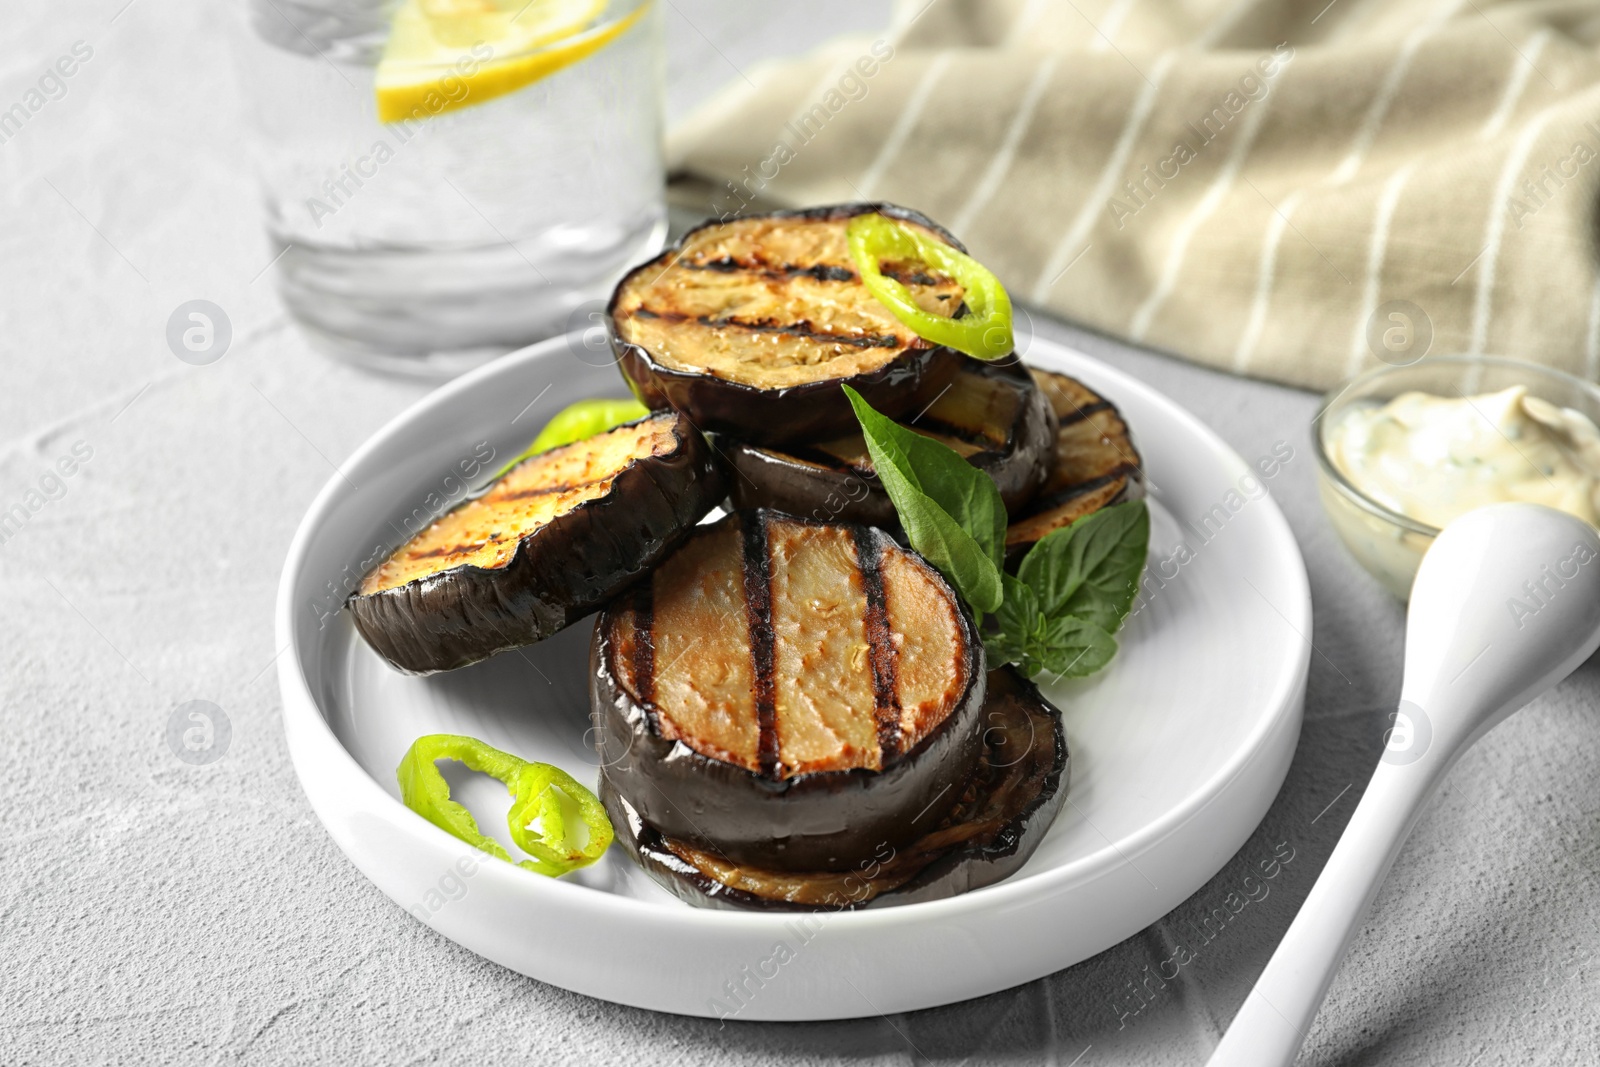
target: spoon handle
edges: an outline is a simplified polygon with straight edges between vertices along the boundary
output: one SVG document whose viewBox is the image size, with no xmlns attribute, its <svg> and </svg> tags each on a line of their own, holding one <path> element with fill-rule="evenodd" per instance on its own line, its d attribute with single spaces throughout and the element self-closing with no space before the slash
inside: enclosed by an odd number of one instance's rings
<svg viewBox="0 0 1600 1067">
<path fill-rule="evenodd" d="M 1425 752 L 1419 761 L 1406 765 L 1387 761 L 1380 763 L 1348 825 L 1305 902 L 1207 1064 L 1211 1067 L 1285 1067 L 1292 1064 L 1337 970 L 1377 892 L 1426 803 L 1452 762 L 1433 758 L 1437 752 Z"/>
</svg>

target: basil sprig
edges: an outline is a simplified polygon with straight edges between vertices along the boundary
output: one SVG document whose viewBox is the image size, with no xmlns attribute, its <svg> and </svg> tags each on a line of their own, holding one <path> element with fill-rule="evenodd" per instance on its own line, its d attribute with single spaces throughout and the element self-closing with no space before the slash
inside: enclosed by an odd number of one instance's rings
<svg viewBox="0 0 1600 1067">
<path fill-rule="evenodd" d="M 1081 677 L 1102 669 L 1118 651 L 1114 636 L 1131 610 L 1146 559 L 1149 533 L 1148 509 L 1142 499 L 1101 509 L 1045 536 L 1028 551 L 1014 577 L 1002 570 L 1007 516 L 995 482 L 947 446 L 909 430 L 880 414 L 852 389 L 844 387 L 859 421 L 876 472 L 891 500 L 911 545 L 940 571 L 984 623 L 984 641 L 991 667 L 1013 662 L 1029 677 L 1046 670 L 1060 677 Z"/>
<path fill-rule="evenodd" d="M 1017 576 L 1005 576 L 1005 600 L 993 620 L 995 628 L 984 637 L 991 660 L 1017 663 L 1029 677 L 1043 669 L 1062 677 L 1078 677 L 1094 673 L 1106 665 L 1118 649 L 1112 634 L 1119 629 L 1132 607 L 1147 554 L 1149 523 L 1147 506 L 1140 500 L 1104 508 L 1046 536 L 1034 545 L 1020 563 Z"/>
</svg>

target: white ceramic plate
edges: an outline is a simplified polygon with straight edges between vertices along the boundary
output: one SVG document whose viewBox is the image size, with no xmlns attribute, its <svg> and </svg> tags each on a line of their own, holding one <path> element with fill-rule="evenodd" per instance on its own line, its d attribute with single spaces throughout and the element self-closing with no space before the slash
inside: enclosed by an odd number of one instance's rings
<svg viewBox="0 0 1600 1067">
<path fill-rule="evenodd" d="M 398 543 L 409 519 L 460 498 L 459 462 L 492 447 L 503 463 L 560 407 L 585 396 L 623 394 L 616 370 L 580 344 L 557 339 L 503 358 L 429 395 L 369 440 L 324 488 L 300 526 L 282 576 L 276 615 L 285 728 L 296 770 L 316 814 L 354 864 L 399 905 L 459 944 L 526 975 L 595 997 L 673 1013 L 775 1020 L 846 1018 L 924 1008 L 1002 990 L 1079 962 L 1144 928 L 1194 892 L 1243 844 L 1276 796 L 1296 746 L 1309 656 L 1310 600 L 1303 562 L 1283 516 L 1244 462 L 1189 414 L 1138 381 L 1058 345 L 1035 340 L 1029 362 L 1078 376 L 1121 406 L 1144 455 L 1152 487 L 1153 535 L 1146 605 L 1129 620 L 1114 664 L 1094 678 L 1045 688 L 1064 710 L 1072 759 L 1068 805 L 1028 865 L 1003 883 L 944 901 L 810 917 L 694 909 L 667 895 L 614 848 L 598 865 L 558 881 L 499 862 L 472 862 L 473 851 L 401 805 L 393 770 L 414 738 L 432 732 L 465 733 L 532 760 L 557 763 L 591 786 L 598 780 L 586 708 L 588 620 L 532 648 L 446 675 L 410 678 L 388 668 L 359 640 L 339 604 L 372 556 Z M 488 832 L 504 838 L 505 791 L 474 776 L 458 792 Z"/>
</svg>

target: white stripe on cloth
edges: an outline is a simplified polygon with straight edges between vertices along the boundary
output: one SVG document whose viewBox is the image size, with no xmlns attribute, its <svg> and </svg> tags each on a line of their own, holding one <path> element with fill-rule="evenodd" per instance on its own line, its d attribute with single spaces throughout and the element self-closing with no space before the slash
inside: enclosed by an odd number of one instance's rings
<svg viewBox="0 0 1600 1067">
<path fill-rule="evenodd" d="M 1588 381 L 1600 380 L 1600 276 L 1597 276 L 1591 298 L 1586 349 L 1585 376 Z"/>
<path fill-rule="evenodd" d="M 1173 290 L 1186 257 L 1189 244 L 1198 230 L 1218 208 L 1232 187 L 1258 134 L 1272 97 L 1269 92 L 1251 111 L 1242 125 L 1222 167 L 1198 205 L 1181 223 L 1164 262 L 1157 284 L 1133 315 L 1127 332 L 1134 341 L 1142 341 L 1159 310 Z"/>
<path fill-rule="evenodd" d="M 1194 47 L 1202 51 L 1216 44 L 1238 21 L 1248 10 L 1257 4 L 1260 0 L 1239 0 L 1235 4 L 1210 24 L 1194 41 Z"/>
<path fill-rule="evenodd" d="M 1492 297 L 1499 253 L 1503 242 L 1508 205 L 1515 182 L 1525 166 L 1535 141 L 1561 105 L 1553 105 L 1540 112 L 1528 122 L 1514 144 L 1499 175 L 1489 209 L 1484 250 L 1480 259 L 1468 352 L 1472 354 L 1483 354 L 1492 316 Z"/>
<path fill-rule="evenodd" d="M 951 52 L 941 52 L 928 66 L 912 91 L 903 110 L 881 145 L 878 154 L 862 175 L 855 189 L 861 200 L 871 200 L 877 185 L 908 139 L 920 118 L 930 96 L 951 61 Z"/>
<path fill-rule="evenodd" d="M 1352 179 L 1357 173 L 1391 108 L 1406 74 L 1422 45 L 1437 32 L 1455 4 L 1454 0 L 1438 11 L 1425 23 L 1411 31 L 1404 40 L 1396 60 L 1391 66 L 1378 93 L 1369 108 L 1346 156 L 1329 178 L 1330 184 L 1341 185 Z"/>
<path fill-rule="evenodd" d="M 1316 185 L 1332 188 L 1347 184 L 1357 175 L 1389 113 L 1416 55 L 1424 43 L 1435 34 L 1461 0 L 1446 0 L 1427 21 L 1407 34 L 1379 89 L 1368 108 L 1345 156 L 1334 170 Z M 1279 248 L 1289 221 L 1312 188 L 1298 190 L 1287 199 L 1270 222 L 1261 254 L 1258 281 L 1251 308 L 1234 354 L 1233 367 L 1236 372 L 1244 373 L 1251 363 L 1271 306 Z"/>
<path fill-rule="evenodd" d="M 1414 160 L 1399 168 L 1386 182 L 1380 195 L 1368 251 L 1362 300 L 1356 320 L 1345 376 L 1352 377 L 1360 371 L 1368 351 L 1367 336 L 1367 323 L 1376 311 L 1381 290 L 1382 271 L 1392 220 L 1402 193 L 1418 164 Z"/>
<path fill-rule="evenodd" d="M 1319 4 L 1319 12 L 1313 22 L 1319 21 L 1338 3 L 1338 14 L 1327 23 L 1324 28 L 1331 24 L 1326 39 L 1329 44 L 1367 33 L 1370 28 L 1365 18 L 1370 12 L 1366 9 L 1389 10 L 1395 0 L 1334 0 L 1325 7 Z"/>
<path fill-rule="evenodd" d="M 1394 0 L 1368 0 L 1364 5 L 1358 0 L 1351 2 L 1346 0 L 1344 17 L 1336 21 L 1326 40 L 1329 44 L 1368 34 L 1372 28 L 1363 18 L 1367 13 L 1366 8 L 1372 8 L 1385 13 L 1390 13 Z M 1445 0 L 1427 21 L 1442 23 L 1456 16 L 1470 0 Z M 1474 3 L 1475 12 L 1478 6 Z"/>
<path fill-rule="evenodd" d="M 1550 29 L 1541 29 L 1530 36 L 1517 51 L 1517 55 L 1512 61 L 1510 74 L 1499 105 L 1480 130 L 1478 136 L 1482 140 L 1492 139 L 1503 131 L 1523 94 L 1539 57 L 1551 36 Z"/>
<path fill-rule="evenodd" d="M 1085 250 L 1079 246 L 1108 201 L 1135 143 L 1151 113 L 1159 93 L 1177 58 L 1176 51 L 1168 51 L 1158 58 L 1130 111 L 1117 141 L 1094 187 L 1086 198 L 1063 237 L 1049 256 L 1030 293 L 1030 300 L 1043 304 L 1059 274 Z"/>
<path fill-rule="evenodd" d="M 1031 300 L 1040 304 L 1045 301 L 1051 288 L 1065 270 L 1087 251 L 1088 246 L 1078 247 L 1093 225 L 1102 203 L 1108 200 L 1129 155 L 1150 114 L 1160 90 L 1177 56 L 1177 50 L 1168 50 L 1159 56 L 1125 123 L 1119 139 L 1096 184 L 1046 263 L 1030 293 Z M 1202 50 L 1215 43 L 1256 0 L 1239 0 L 1197 37 L 1194 47 Z"/>
<path fill-rule="evenodd" d="M 1273 216 L 1269 221 L 1261 254 L 1257 285 L 1249 314 L 1234 354 L 1233 365 L 1236 372 L 1243 373 L 1247 368 L 1264 327 L 1274 285 L 1277 257 L 1285 231 L 1292 217 L 1308 194 L 1310 188 L 1304 187 L 1293 192 L 1281 205 L 1274 208 Z"/>
<path fill-rule="evenodd" d="M 1115 37 L 1138 0 L 1115 0 L 1096 27 L 1096 35 L 1089 47 L 1091 52 L 1107 52 L 1113 47 Z"/>
<path fill-rule="evenodd" d="M 1369 249 L 1362 302 L 1355 322 L 1345 375 L 1350 378 L 1359 373 L 1368 353 L 1367 333 L 1369 320 L 1376 311 L 1381 290 L 1382 271 L 1392 221 L 1400 198 L 1418 164 L 1415 159 L 1398 170 L 1386 183 L 1379 199 Z M 1550 36 L 1549 30 L 1541 30 L 1530 36 L 1513 60 L 1499 103 L 1478 133 L 1479 140 L 1491 140 L 1502 131 L 1523 95 L 1538 57 Z"/>
<path fill-rule="evenodd" d="M 789 125 L 798 125 L 811 114 L 811 110 L 827 91 L 835 87 L 839 79 L 851 66 L 853 56 L 844 56 L 834 62 L 808 92 L 800 98 L 801 101 L 787 121 L 785 128 Z"/>
<path fill-rule="evenodd" d="M 1015 47 L 1023 43 L 1034 26 L 1038 22 L 1044 11 L 1048 9 L 1053 0 L 1029 0 L 1007 32 L 1002 45 L 1008 48 Z"/>
<path fill-rule="evenodd" d="M 1201 202 L 1181 226 L 1163 267 L 1163 272 L 1156 287 L 1136 311 L 1130 324 L 1130 335 L 1135 341 L 1142 340 L 1155 315 L 1175 284 L 1189 244 L 1198 228 L 1215 211 L 1231 186 L 1259 130 L 1270 93 L 1248 117 L 1222 169 Z M 1196 46 L 1203 49 L 1213 46 L 1257 0 L 1239 0 L 1197 38 Z"/>
<path fill-rule="evenodd" d="M 949 228 L 958 235 L 966 230 L 978 213 L 998 191 L 1011 168 L 1018 150 L 1040 100 L 1059 62 L 1059 53 L 1049 53 L 1039 64 L 1025 91 L 1021 102 L 994 157 L 974 187 L 971 196 L 953 218 Z"/>
</svg>

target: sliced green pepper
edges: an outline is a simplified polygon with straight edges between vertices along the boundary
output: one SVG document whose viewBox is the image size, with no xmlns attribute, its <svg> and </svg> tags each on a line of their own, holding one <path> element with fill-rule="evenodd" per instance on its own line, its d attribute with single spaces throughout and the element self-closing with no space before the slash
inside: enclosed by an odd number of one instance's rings
<svg viewBox="0 0 1600 1067">
<path fill-rule="evenodd" d="M 857 216 L 847 225 L 847 239 L 851 257 L 867 289 L 903 323 L 920 337 L 980 359 L 993 360 L 1010 354 L 1014 347 L 1011 300 L 994 274 L 975 260 L 944 242 L 891 218 L 875 213 Z M 922 310 L 905 284 L 881 272 L 882 261 L 921 263 L 955 279 L 963 288 L 968 313 L 958 320 Z"/>
<path fill-rule="evenodd" d="M 551 867 L 558 874 L 592 864 L 603 854 L 613 839 L 613 829 L 598 798 L 564 771 L 552 765 L 530 762 L 522 767 L 513 791 L 515 798 L 508 816 L 509 828 L 514 842 L 525 852 Z M 581 847 L 569 839 L 563 795 L 576 807 L 576 816 L 586 829 L 587 842 Z"/>
<path fill-rule="evenodd" d="M 557 413 L 543 428 L 528 448 L 505 465 L 496 476 L 497 479 L 530 457 L 552 449 L 591 437 L 648 414 L 649 410 L 634 398 L 620 399 L 603 398 L 577 401 Z"/>
<path fill-rule="evenodd" d="M 613 841 L 613 830 L 597 797 L 565 772 L 551 765 L 525 761 L 465 735 L 436 734 L 419 737 L 404 755 L 396 771 L 404 804 L 427 820 L 466 843 L 508 862 L 513 862 L 505 847 L 482 833 L 470 811 L 451 798 L 449 786 L 434 761 L 449 758 L 505 783 L 514 799 L 507 819 L 512 840 L 531 857 L 516 865 L 548 876 L 558 876 L 595 862 Z M 569 799 L 588 835 L 581 847 L 568 839 L 568 813 L 561 797 Z"/>
</svg>

